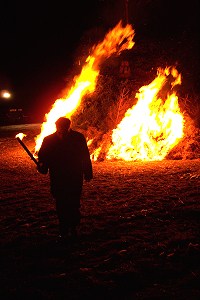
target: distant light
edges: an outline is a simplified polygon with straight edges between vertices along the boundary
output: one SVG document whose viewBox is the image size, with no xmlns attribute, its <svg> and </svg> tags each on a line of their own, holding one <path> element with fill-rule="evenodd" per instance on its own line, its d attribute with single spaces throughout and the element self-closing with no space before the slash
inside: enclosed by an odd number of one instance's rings
<svg viewBox="0 0 200 300">
<path fill-rule="evenodd" d="M 2 90 L 1 93 L 1 97 L 5 99 L 9 99 L 11 97 L 11 93 L 10 92 L 6 90 Z"/>
</svg>

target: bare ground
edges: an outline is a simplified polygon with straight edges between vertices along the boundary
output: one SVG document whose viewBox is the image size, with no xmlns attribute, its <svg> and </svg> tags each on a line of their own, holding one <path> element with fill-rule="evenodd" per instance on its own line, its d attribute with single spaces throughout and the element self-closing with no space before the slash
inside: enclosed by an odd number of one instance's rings
<svg viewBox="0 0 200 300">
<path fill-rule="evenodd" d="M 66 245 L 57 244 L 58 227 L 54 204 L 49 191 L 49 177 L 38 173 L 34 164 L 15 138 L 15 134 L 22 131 L 28 135 L 23 141 L 31 151 L 34 146 L 34 136 L 39 133 L 39 124 L 24 125 L 0 127 L 1 191 L 0 197 L 1 205 L 1 282 L 0 295 L 2 300 L 7 299 L 117 299 L 182 299 L 200 299 L 200 237 L 199 233 L 200 223 L 200 160 L 167 160 L 160 162 L 136 162 L 132 163 L 118 162 L 109 162 L 93 163 L 94 171 L 94 180 L 84 185 L 81 210 L 82 218 L 79 233 L 79 241 Z"/>
</svg>

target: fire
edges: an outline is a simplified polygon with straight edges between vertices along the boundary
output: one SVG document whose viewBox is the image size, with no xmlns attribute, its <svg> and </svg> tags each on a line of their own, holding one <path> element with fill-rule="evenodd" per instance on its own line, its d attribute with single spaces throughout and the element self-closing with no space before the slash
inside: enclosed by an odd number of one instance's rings
<svg viewBox="0 0 200 300">
<path fill-rule="evenodd" d="M 163 69 L 158 69 L 157 77 L 148 85 L 141 87 L 136 95 L 138 103 L 128 110 L 121 122 L 112 133 L 112 144 L 107 153 L 106 159 L 122 159 L 128 161 L 132 161 L 141 160 L 146 161 L 159 160 L 163 160 L 172 148 L 179 143 L 180 140 L 183 136 L 184 120 L 179 107 L 178 98 L 174 90 L 175 85 L 181 84 L 181 76 L 174 67 L 170 67 Z M 160 98 L 164 89 L 165 91 L 167 85 L 171 87 L 164 99 Z"/>
<path fill-rule="evenodd" d="M 103 41 L 97 45 L 92 48 L 91 54 L 87 58 L 85 63 L 79 76 L 78 75 L 74 84 L 69 91 L 66 91 L 64 97 L 56 100 L 51 109 L 49 113 L 45 115 L 46 122 L 42 123 L 40 134 L 36 138 L 35 153 L 40 149 L 44 137 L 55 132 L 55 121 L 60 117 L 65 116 L 69 118 L 76 110 L 81 103 L 82 97 L 88 93 L 91 93 L 95 90 L 97 78 L 98 78 L 100 65 L 103 61 L 115 53 L 119 55 L 123 50 L 131 49 L 134 45 L 133 38 L 135 33 L 131 25 L 128 24 L 124 27 L 122 27 L 121 20 L 112 30 L 108 32 Z"/>
<path fill-rule="evenodd" d="M 23 133 L 18 133 L 15 137 L 20 139 L 21 140 L 27 135 Z"/>
</svg>

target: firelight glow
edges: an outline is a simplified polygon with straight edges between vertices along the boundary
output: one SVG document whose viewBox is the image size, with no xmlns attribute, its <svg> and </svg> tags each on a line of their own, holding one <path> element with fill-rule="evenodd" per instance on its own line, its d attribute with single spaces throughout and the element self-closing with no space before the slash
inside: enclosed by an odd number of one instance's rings
<svg viewBox="0 0 200 300">
<path fill-rule="evenodd" d="M 37 153 L 41 146 L 44 137 L 55 132 L 56 130 L 55 123 L 58 118 L 64 116 L 69 118 L 74 113 L 81 103 L 82 97 L 88 93 L 94 92 L 96 85 L 97 80 L 100 70 L 100 65 L 109 57 L 115 53 L 119 55 L 122 51 L 130 49 L 134 46 L 133 38 L 135 33 L 131 25 L 127 24 L 124 28 L 122 25 L 121 20 L 113 29 L 109 31 L 102 42 L 93 47 L 91 53 L 87 58 L 85 63 L 79 76 L 77 76 L 74 84 L 69 90 L 64 92 L 63 98 L 56 100 L 51 109 L 49 113 L 45 115 L 45 121 L 42 125 L 40 134 L 35 138 L 36 144 L 35 149 L 35 153 Z"/>
<path fill-rule="evenodd" d="M 136 95 L 138 102 L 126 112 L 125 116 L 117 127 L 112 134 L 112 145 L 109 149 L 106 158 L 109 159 L 122 159 L 128 161 L 132 161 L 143 160 L 141 161 L 163 160 L 169 152 L 180 140 L 183 136 L 184 120 L 183 115 L 181 114 L 178 102 L 178 97 L 173 89 L 177 84 L 181 84 L 181 76 L 174 67 L 168 67 L 164 69 L 158 69 L 157 77 L 147 86 L 141 87 Z M 171 87 L 167 94 L 166 99 L 162 100 L 159 94 L 166 82 L 169 74 L 174 80 L 170 83 Z"/>
</svg>

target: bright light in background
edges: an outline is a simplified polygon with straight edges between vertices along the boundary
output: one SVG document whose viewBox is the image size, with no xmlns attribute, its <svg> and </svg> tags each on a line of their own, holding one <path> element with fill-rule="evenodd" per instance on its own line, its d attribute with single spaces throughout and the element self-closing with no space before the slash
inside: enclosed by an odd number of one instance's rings
<svg viewBox="0 0 200 300">
<path fill-rule="evenodd" d="M 1 90 L 0 93 L 1 98 L 7 99 L 11 98 L 11 93 L 7 90 Z"/>
</svg>

